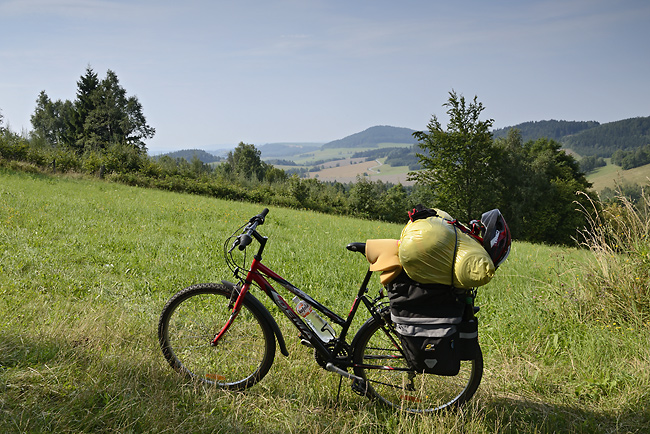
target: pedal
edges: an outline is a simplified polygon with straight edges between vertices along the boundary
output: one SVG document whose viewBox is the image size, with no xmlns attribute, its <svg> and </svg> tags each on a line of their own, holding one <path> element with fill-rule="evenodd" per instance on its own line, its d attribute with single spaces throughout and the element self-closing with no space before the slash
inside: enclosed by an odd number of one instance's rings
<svg viewBox="0 0 650 434">
<path fill-rule="evenodd" d="M 301 335 L 297 337 L 300 339 L 300 343 L 304 346 L 308 347 L 309 348 L 313 348 L 313 346 L 311 342 L 304 337 L 304 335 Z"/>
<path fill-rule="evenodd" d="M 353 380 L 352 385 L 351 383 L 351 388 L 353 392 L 361 396 L 366 396 L 368 390 L 367 386 L 367 382 L 363 380 Z"/>
</svg>

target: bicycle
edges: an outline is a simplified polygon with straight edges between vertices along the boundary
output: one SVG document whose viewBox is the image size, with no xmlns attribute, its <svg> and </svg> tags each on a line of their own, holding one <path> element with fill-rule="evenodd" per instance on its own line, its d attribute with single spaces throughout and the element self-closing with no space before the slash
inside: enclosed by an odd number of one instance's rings
<svg viewBox="0 0 650 434">
<path fill-rule="evenodd" d="M 172 296 L 162 310 L 158 328 L 159 342 L 164 356 L 173 369 L 197 382 L 225 389 L 240 390 L 253 386 L 267 374 L 275 358 L 277 340 L 282 355 L 289 355 L 282 332 L 267 308 L 250 291 L 253 285 L 259 287 L 299 331 L 302 342 L 314 350 L 317 363 L 323 368 L 351 380 L 352 390 L 377 402 L 412 413 L 430 412 L 463 404 L 474 395 L 482 378 L 483 360 L 480 351 L 475 360 L 463 361 L 459 374 L 451 377 L 420 373 L 410 368 L 404 356 L 399 337 L 391 320 L 387 298 L 382 286 L 377 295 L 370 296 L 368 286 L 373 272 L 368 269 L 346 318 L 341 317 L 262 263 L 262 255 L 268 239 L 256 230 L 263 224 L 269 211 L 265 209 L 235 231 L 224 243 L 224 257 L 238 284 L 223 280 L 221 284 L 209 283 L 190 286 Z M 312 328 L 277 291 L 269 281 L 285 288 L 296 300 L 303 300 L 340 330 L 337 335 L 332 326 Z M 353 320 L 362 304 L 371 316 L 358 330 L 349 344 L 347 338 Z M 250 264 L 246 267 L 246 249 L 255 239 L 260 245 Z M 349 243 L 348 250 L 365 254 L 365 243 Z M 243 252 L 243 264 L 238 265 L 233 253 L 235 247 Z"/>
</svg>

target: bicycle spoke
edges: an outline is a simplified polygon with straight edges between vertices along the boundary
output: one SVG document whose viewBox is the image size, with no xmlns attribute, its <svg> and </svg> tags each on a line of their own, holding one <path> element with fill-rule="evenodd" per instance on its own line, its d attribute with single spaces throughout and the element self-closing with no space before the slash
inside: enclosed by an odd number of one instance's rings
<svg viewBox="0 0 650 434">
<path fill-rule="evenodd" d="M 382 403 L 411 412 L 426 412 L 433 411 L 453 405 L 459 405 L 471 397 L 479 384 L 482 370 L 482 360 L 462 362 L 461 369 L 458 375 L 450 377 L 427 374 L 418 374 L 410 369 L 400 350 L 394 346 L 400 337 L 389 327 L 373 318 L 360 329 L 356 338 L 354 352 L 355 374 L 366 380 L 368 395 Z M 366 365 L 364 361 L 385 363 L 390 366 Z M 387 314 L 381 318 L 390 318 Z"/>
<path fill-rule="evenodd" d="M 220 308 L 227 304 L 232 296 L 230 290 L 222 285 L 205 284 L 190 287 L 174 296 L 163 309 L 159 326 L 159 335 L 163 353 L 172 367 L 196 380 L 217 386 L 236 389 L 248 387 L 261 379 L 271 366 L 275 352 L 275 339 L 272 331 L 256 309 L 245 301 L 238 316 L 216 346 L 211 344 L 216 334 L 227 321 L 231 312 Z"/>
</svg>

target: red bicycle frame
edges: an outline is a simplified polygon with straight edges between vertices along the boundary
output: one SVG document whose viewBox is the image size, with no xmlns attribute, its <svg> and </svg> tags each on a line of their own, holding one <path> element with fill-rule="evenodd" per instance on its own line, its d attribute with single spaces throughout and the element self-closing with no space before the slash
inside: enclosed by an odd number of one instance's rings
<svg viewBox="0 0 650 434">
<path fill-rule="evenodd" d="M 232 309 L 229 319 L 212 341 L 212 345 L 217 345 L 220 338 L 224 335 L 239 313 L 244 299 L 252 284 L 257 284 L 273 301 L 288 318 L 313 345 L 325 353 L 329 353 L 323 342 L 311 329 L 269 282 L 267 278 L 271 279 L 281 285 L 292 294 L 297 296 L 306 301 L 314 308 L 326 316 L 329 320 L 342 327 L 340 341 L 344 338 L 351 323 L 354 315 L 361 301 L 361 297 L 357 296 L 354 301 L 347 320 L 342 318 L 263 264 L 262 264 L 259 252 L 255 256 Z M 368 271 L 366 278 L 360 289 L 360 295 L 365 291 L 372 272 Z"/>
<path fill-rule="evenodd" d="M 250 244 L 252 236 L 259 242 L 258 252 L 254 255 L 250 268 L 247 272 L 243 284 L 240 288 L 231 284 L 233 291 L 238 291 L 237 297 L 231 308 L 231 313 L 226 323 L 211 341 L 211 345 L 216 346 L 238 316 L 245 298 L 253 283 L 257 284 L 301 333 L 302 337 L 308 341 L 320 355 L 324 361 L 325 368 L 342 376 L 356 380 L 364 380 L 349 373 L 343 368 L 354 367 L 362 367 L 368 369 L 393 370 L 407 371 L 410 369 L 379 365 L 354 364 L 350 359 L 344 360 L 337 358 L 337 354 L 346 353 L 347 348 L 346 337 L 359 306 L 363 302 L 372 316 L 378 321 L 383 321 L 373 304 L 377 301 L 372 301 L 365 295 L 368 290 L 368 285 L 373 273 L 368 269 L 346 319 L 339 316 L 266 266 L 262 262 L 262 254 L 268 238 L 261 235 L 255 230 L 257 225 L 253 218 L 242 237 L 246 242 L 237 241 L 231 248 L 231 252 L 238 244 L 241 250 Z M 304 300 L 334 323 L 341 327 L 340 335 L 333 340 L 333 344 L 324 342 L 303 320 L 267 280 L 267 278 L 279 284 L 292 294 Z M 359 252 L 363 251 L 359 245 L 366 243 L 353 243 L 347 246 L 348 250 Z M 401 352 L 400 346 L 388 332 L 384 330 L 387 336 L 397 350 Z M 237 278 L 241 270 L 237 268 L 232 270 Z M 379 299 L 383 297 L 383 291 L 380 291 Z"/>
<path fill-rule="evenodd" d="M 238 295 L 232 308 L 230 316 L 226 323 L 213 339 L 211 344 L 216 346 L 221 338 L 227 331 L 238 315 L 245 297 L 253 283 L 257 284 L 288 318 L 301 333 L 314 347 L 320 353 L 328 360 L 340 351 L 345 343 L 345 338 L 354 318 L 356 312 L 362 300 L 372 314 L 372 304 L 364 295 L 373 272 L 368 270 L 346 319 L 342 318 L 279 275 L 262 263 L 262 254 L 268 238 L 261 236 L 257 231 L 253 230 L 249 232 L 260 244 L 257 254 L 255 254 Z M 292 294 L 304 300 L 334 323 L 341 326 L 341 332 L 334 347 L 328 348 L 320 338 L 302 319 L 266 279 L 270 279 L 281 285 Z"/>
</svg>

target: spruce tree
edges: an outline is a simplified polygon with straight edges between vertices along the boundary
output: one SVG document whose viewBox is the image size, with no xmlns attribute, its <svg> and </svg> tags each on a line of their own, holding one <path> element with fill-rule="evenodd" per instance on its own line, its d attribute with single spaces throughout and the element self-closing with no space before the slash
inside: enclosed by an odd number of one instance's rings
<svg viewBox="0 0 650 434">
<path fill-rule="evenodd" d="M 452 90 L 449 94 L 449 99 L 443 106 L 447 107 L 449 121 L 446 131 L 434 114 L 428 125 L 428 132 L 421 131 L 413 133 L 423 152 L 417 154 L 424 170 L 409 173 L 409 178 L 431 189 L 436 202 L 428 206 L 441 208 L 460 220 L 465 221 L 479 217 L 481 213 L 489 209 L 496 199 L 495 188 L 495 175 L 492 165 L 496 156 L 490 130 L 493 123 L 493 119 L 483 120 L 478 119 L 485 107 L 475 97 L 468 105 L 463 95 L 459 96 Z"/>
</svg>

